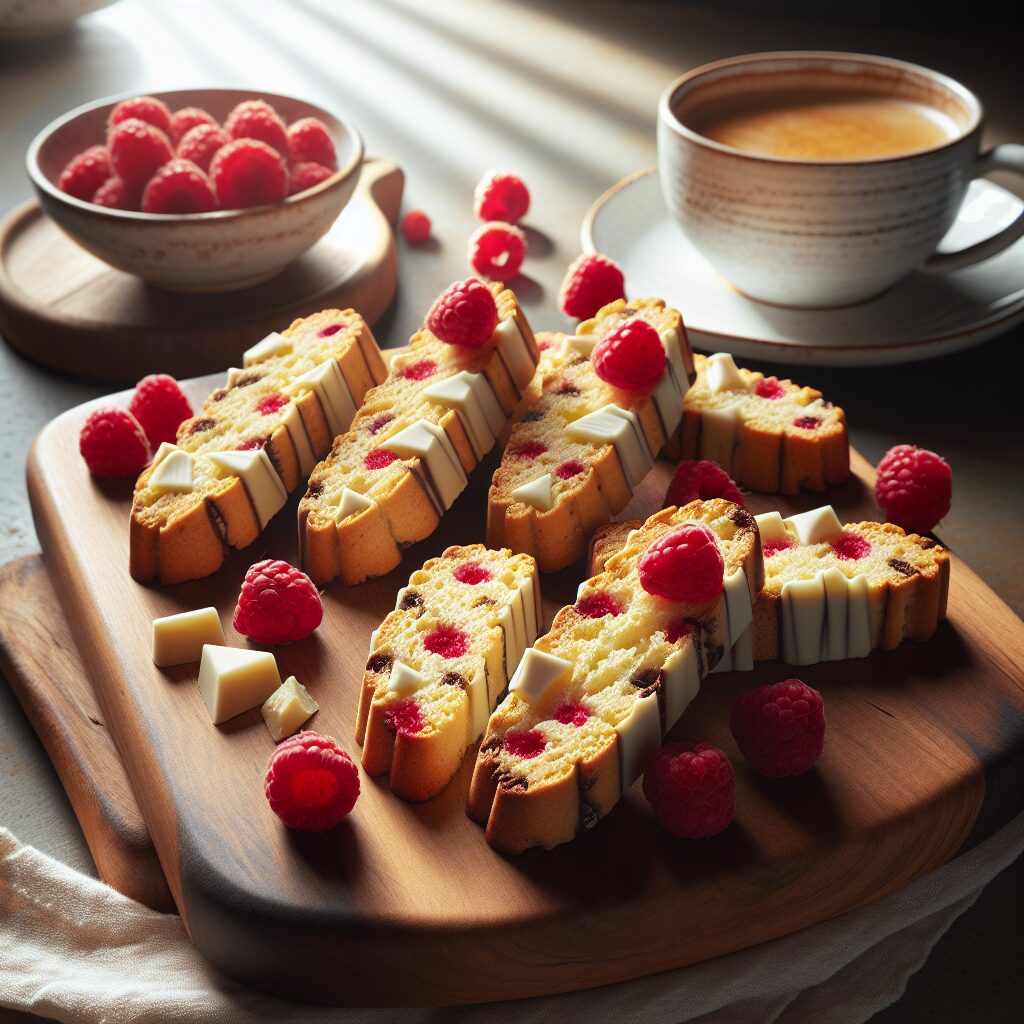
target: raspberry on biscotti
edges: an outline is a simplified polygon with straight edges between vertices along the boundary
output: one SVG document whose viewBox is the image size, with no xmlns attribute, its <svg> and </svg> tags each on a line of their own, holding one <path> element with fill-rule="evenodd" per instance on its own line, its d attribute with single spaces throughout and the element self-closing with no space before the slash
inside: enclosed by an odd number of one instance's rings
<svg viewBox="0 0 1024 1024">
<path fill-rule="evenodd" d="M 306 162 L 292 166 L 289 178 L 289 194 L 294 195 L 313 187 L 331 177 L 335 173 L 329 167 L 311 162 Z"/>
<path fill-rule="evenodd" d="M 302 731 L 279 744 L 269 758 L 264 784 L 265 795 L 272 810 L 290 828 L 311 832 L 322 832 L 335 826 L 351 812 L 360 793 L 359 773 L 353 760 L 334 739 L 309 731 Z"/>
<path fill-rule="evenodd" d="M 137 385 L 129 405 L 129 410 L 142 426 L 154 451 L 162 442 L 175 443 L 177 435 L 177 430 L 181 423 L 194 415 L 191 405 L 175 378 L 164 374 L 145 376 Z"/>
<path fill-rule="evenodd" d="M 157 128 L 136 118 L 130 118 L 114 126 L 110 131 L 108 142 L 111 163 L 115 172 L 129 187 L 141 190 L 158 168 L 173 158 L 173 152 L 167 135 Z"/>
<path fill-rule="evenodd" d="M 527 213 L 530 205 L 530 193 L 521 178 L 509 172 L 490 170 L 481 180 L 476 187 L 474 197 L 474 210 L 477 217 L 482 220 L 503 222 L 515 224 Z"/>
<path fill-rule="evenodd" d="M 650 761 L 643 775 L 642 789 L 660 824 L 675 838 L 703 838 L 715 835 L 727 827 L 734 817 L 735 805 L 735 775 L 730 761 L 722 751 L 706 743 L 696 744 L 676 742 L 664 746 Z"/>
<path fill-rule="evenodd" d="M 892 447 L 878 464 L 875 488 L 876 500 L 890 521 L 911 533 L 929 533 L 950 510 L 952 495 L 952 473 L 949 464 L 934 452 L 905 444 Z"/>
<path fill-rule="evenodd" d="M 218 127 L 216 119 L 207 111 L 198 107 L 187 107 L 178 110 L 171 115 L 170 136 L 174 144 L 178 145 L 187 132 L 199 125 Z"/>
<path fill-rule="evenodd" d="M 477 273 L 490 278 L 505 281 L 512 279 L 519 273 L 525 254 L 526 238 L 522 230 L 510 223 L 492 222 L 482 226 L 470 237 L 468 255 L 471 266 Z"/>
<path fill-rule="evenodd" d="M 265 101 L 257 99 L 240 103 L 231 111 L 224 123 L 224 129 L 229 139 L 246 139 L 259 140 L 272 148 L 283 157 L 287 159 L 289 152 L 288 132 L 283 121 L 271 105 Z"/>
<path fill-rule="evenodd" d="M 191 161 L 179 158 L 170 161 L 159 169 L 146 185 L 142 200 L 142 210 L 148 213 L 181 215 L 208 212 L 217 208 L 217 198 L 207 175 Z"/>
<path fill-rule="evenodd" d="M 473 278 L 453 283 L 435 301 L 427 315 L 426 326 L 437 338 L 446 343 L 469 348 L 480 348 L 490 340 L 498 323 L 498 311 L 492 292 L 478 279 Z"/>
<path fill-rule="evenodd" d="M 413 245 L 417 245 L 426 241 L 431 236 L 432 224 L 430 217 L 423 211 L 416 208 L 407 212 L 400 221 L 400 231 L 407 242 Z"/>
<path fill-rule="evenodd" d="M 785 777 L 806 773 L 816 763 L 822 753 L 825 733 L 825 720 L 822 696 L 818 691 L 797 679 L 788 679 L 774 684 L 761 686 L 736 697 L 731 705 L 730 728 L 743 757 L 761 774 L 771 777 Z"/>
<path fill-rule="evenodd" d="M 623 273 L 616 263 L 607 256 L 596 254 L 580 255 L 569 267 L 560 292 L 560 305 L 564 313 L 580 320 L 588 319 L 596 315 L 603 306 L 625 297 L 625 285 Z"/>
<path fill-rule="evenodd" d="M 744 500 L 734 481 L 717 463 L 706 460 L 685 460 L 679 463 L 666 494 L 663 507 L 677 506 L 681 507 L 694 500 L 710 500 L 716 498 L 721 498 L 744 506 Z"/>
<path fill-rule="evenodd" d="M 97 190 L 91 199 L 94 204 L 113 209 L 128 210 L 138 210 L 139 200 L 137 193 L 126 186 L 122 179 L 115 175 L 111 175 Z"/>
<path fill-rule="evenodd" d="M 315 117 L 306 117 L 295 121 L 287 128 L 288 154 L 290 162 L 294 164 L 313 163 L 327 167 L 332 171 L 337 170 L 337 159 L 335 147 L 328 128 L 321 120 Z"/>
<path fill-rule="evenodd" d="M 657 331 L 648 323 L 638 317 L 624 322 L 595 345 L 591 355 L 591 362 L 598 377 L 614 387 L 632 391 L 639 391 L 654 387 L 664 374 L 667 359 L 664 346 Z"/>
<path fill-rule="evenodd" d="M 64 168 L 58 180 L 58 186 L 63 192 L 83 201 L 92 201 L 94 194 L 107 182 L 113 172 L 106 146 L 96 145 L 74 156 Z"/>
<path fill-rule="evenodd" d="M 251 566 L 245 575 L 233 618 L 234 628 L 241 634 L 258 643 L 270 645 L 289 644 L 307 638 L 322 623 L 323 607 L 319 593 L 307 575 L 283 560 L 266 559 Z"/>
<path fill-rule="evenodd" d="M 166 135 L 171 136 L 172 132 L 172 119 L 169 109 L 163 101 L 151 96 L 142 96 L 118 102 L 112 110 L 109 119 L 110 128 L 129 119 L 137 119 L 145 122 L 158 129 Z"/>
<path fill-rule="evenodd" d="M 215 125 L 199 124 L 188 130 L 178 143 L 177 154 L 179 158 L 190 160 L 207 173 L 214 156 L 229 141 L 222 129 Z"/>
<path fill-rule="evenodd" d="M 704 524 L 688 523 L 667 532 L 649 546 L 638 562 L 640 584 L 647 593 L 671 600 L 704 603 L 716 597 L 723 590 L 724 560 L 713 532 Z"/>
<path fill-rule="evenodd" d="M 100 477 L 115 477 L 136 476 L 148 463 L 150 456 L 150 448 L 145 432 L 135 417 L 125 410 L 114 408 L 104 408 L 90 413 L 80 433 L 79 442 L 80 451 L 92 475 Z"/>
<path fill-rule="evenodd" d="M 278 202 L 287 195 L 288 187 L 287 171 L 279 153 L 263 142 L 251 139 L 240 139 L 226 145 L 215 154 L 210 167 L 210 176 L 220 205 L 226 209 L 246 208 Z"/>
</svg>

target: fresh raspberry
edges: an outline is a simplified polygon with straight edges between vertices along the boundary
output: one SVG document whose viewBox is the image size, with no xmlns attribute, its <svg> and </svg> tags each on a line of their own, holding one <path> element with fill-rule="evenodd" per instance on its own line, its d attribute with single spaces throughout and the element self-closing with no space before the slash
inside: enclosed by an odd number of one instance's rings
<svg viewBox="0 0 1024 1024">
<path fill-rule="evenodd" d="M 433 375 L 437 369 L 437 365 L 435 361 L 431 360 L 421 360 L 408 364 L 400 370 L 400 376 L 406 379 L 420 381 L 427 379 Z"/>
<path fill-rule="evenodd" d="M 163 101 L 151 96 L 142 96 L 131 99 L 121 101 L 112 109 L 109 119 L 109 126 L 113 127 L 130 119 L 135 119 L 148 123 L 169 137 L 172 132 L 172 117 L 169 109 Z"/>
<path fill-rule="evenodd" d="M 406 698 L 395 703 L 385 714 L 385 723 L 399 735 L 404 736 L 413 735 L 422 731 L 426 724 L 426 720 L 419 704 L 414 698 Z"/>
<path fill-rule="evenodd" d="M 376 448 L 367 453 L 363 460 L 365 468 L 372 471 L 386 468 L 396 461 L 398 461 L 398 456 L 391 451 L 385 448 Z"/>
<path fill-rule="evenodd" d="M 758 383 L 756 387 L 756 394 L 763 399 L 772 400 L 778 400 L 785 396 L 786 390 L 775 376 L 762 378 Z"/>
<path fill-rule="evenodd" d="M 546 737 L 538 730 L 532 729 L 509 732 L 505 737 L 502 743 L 503 748 L 509 753 L 519 758 L 528 759 L 538 756 L 546 747 Z"/>
<path fill-rule="evenodd" d="M 831 541 L 831 550 L 836 557 L 843 560 L 858 560 L 867 556 L 871 551 L 871 544 L 858 534 L 843 532 Z"/>
<path fill-rule="evenodd" d="M 128 408 L 142 426 L 154 451 L 163 442 L 175 443 L 177 435 L 177 429 L 181 422 L 194 414 L 190 402 L 174 378 L 164 374 L 147 375 L 138 382 Z"/>
<path fill-rule="evenodd" d="M 519 272 L 525 255 L 526 237 L 522 230 L 510 223 L 495 221 L 482 226 L 469 238 L 468 257 L 473 270 L 483 276 L 504 281 L 512 280 Z"/>
<path fill-rule="evenodd" d="M 64 192 L 82 201 L 92 201 L 94 195 L 107 181 L 113 173 L 107 150 L 104 146 L 96 145 L 74 156 L 65 167 L 58 180 L 58 187 Z"/>
<path fill-rule="evenodd" d="M 702 524 L 688 523 L 671 530 L 652 543 L 641 557 L 638 565 L 640 584 L 647 593 L 671 600 L 701 603 L 709 601 L 723 591 L 724 561 L 714 533 Z"/>
<path fill-rule="evenodd" d="M 643 775 L 643 791 L 661 825 L 675 838 L 703 838 L 717 834 L 727 827 L 734 817 L 735 799 L 735 777 L 731 763 L 722 751 L 706 743 L 694 745 L 686 742 L 675 742 L 666 745 L 652 758 Z"/>
<path fill-rule="evenodd" d="M 416 208 L 407 212 L 400 221 L 400 231 L 407 242 L 414 245 L 421 244 L 429 238 L 432 227 L 431 218 L 423 211 Z"/>
<path fill-rule="evenodd" d="M 225 145 L 216 152 L 210 164 L 210 177 L 221 206 L 226 209 L 244 208 L 274 203 L 284 198 L 288 190 L 288 178 L 286 169 L 281 157 L 273 148 L 261 141 L 250 139 L 239 139 Z"/>
<path fill-rule="evenodd" d="M 735 698 L 731 706 L 730 727 L 741 753 L 758 772 L 768 777 L 782 777 L 803 774 L 815 764 L 822 753 L 825 731 L 825 718 L 821 693 L 797 679 L 793 678 L 769 685 L 762 685 Z"/>
<path fill-rule="evenodd" d="M 590 715 L 589 711 L 580 702 L 568 702 L 561 705 L 555 710 L 554 715 L 555 720 L 563 724 L 571 724 L 575 726 L 580 727 L 589 719 Z"/>
<path fill-rule="evenodd" d="M 950 509 L 952 493 L 952 474 L 949 464 L 936 453 L 910 445 L 898 445 L 889 450 L 878 465 L 875 489 L 876 500 L 890 521 L 910 532 L 929 533 Z"/>
<path fill-rule="evenodd" d="M 313 187 L 331 177 L 335 172 L 326 166 L 311 162 L 306 162 L 291 166 L 289 184 L 289 195 L 294 195 Z"/>
<path fill-rule="evenodd" d="M 424 635 L 423 642 L 427 650 L 444 658 L 453 659 L 463 657 L 469 649 L 469 638 L 465 632 L 451 625 L 440 625 Z"/>
<path fill-rule="evenodd" d="M 288 132 L 283 121 L 271 105 L 265 101 L 258 99 L 240 102 L 229 114 L 224 123 L 224 129 L 229 139 L 240 139 L 257 140 L 272 148 L 286 160 L 289 155 L 289 143 Z"/>
<path fill-rule="evenodd" d="M 465 563 L 460 565 L 454 570 L 453 575 L 456 580 L 467 585 L 477 585 L 491 580 L 494 577 L 491 571 L 478 563 Z"/>
<path fill-rule="evenodd" d="M 179 158 L 190 160 L 204 171 L 208 172 L 214 155 L 230 141 L 222 129 L 215 125 L 199 124 L 187 131 L 178 144 L 176 153 Z"/>
<path fill-rule="evenodd" d="M 608 257 L 600 254 L 588 254 L 580 256 L 570 264 L 560 290 L 560 307 L 567 315 L 583 320 L 593 317 L 602 307 L 614 301 L 625 297 L 625 285 L 623 273 L 616 263 Z"/>
<path fill-rule="evenodd" d="M 95 192 L 91 199 L 94 204 L 113 209 L 128 210 L 138 209 L 138 198 L 137 193 L 129 189 L 119 176 L 113 175 Z"/>
<path fill-rule="evenodd" d="M 474 195 L 474 210 L 477 217 L 485 221 L 500 221 L 515 224 L 527 213 L 530 205 L 530 195 L 528 189 L 519 177 L 509 172 L 490 170 L 477 184 Z"/>
<path fill-rule="evenodd" d="M 288 156 L 291 164 L 300 164 L 310 162 L 324 166 L 333 171 L 337 170 L 337 159 L 335 147 L 328 128 L 321 120 L 315 117 L 305 117 L 295 121 L 287 128 Z"/>
<path fill-rule="evenodd" d="M 543 442 L 536 440 L 528 440 L 509 446 L 508 453 L 511 458 L 527 460 L 532 460 L 538 458 L 547 452 L 548 448 Z"/>
<path fill-rule="evenodd" d="M 146 466 L 150 457 L 150 448 L 143 428 L 133 415 L 121 409 L 113 408 L 102 408 L 90 414 L 80 433 L 79 444 L 80 452 L 92 474 L 101 477 L 135 476 Z"/>
<path fill-rule="evenodd" d="M 158 128 L 136 118 L 129 118 L 111 128 L 108 140 L 110 160 L 114 170 L 129 188 L 141 190 L 157 169 L 173 158 L 173 152 L 167 135 Z"/>
<path fill-rule="evenodd" d="M 217 121 L 210 113 L 200 107 L 187 107 L 178 110 L 171 115 L 169 132 L 172 142 L 177 146 L 191 129 L 201 125 L 206 126 L 218 127 Z"/>
<path fill-rule="evenodd" d="M 591 361 L 597 375 L 608 384 L 625 390 L 638 391 L 653 387 L 661 378 L 665 370 L 666 360 L 665 348 L 656 329 L 642 319 L 634 318 L 624 322 L 596 344 L 591 354 Z"/>
<path fill-rule="evenodd" d="M 498 311 L 492 292 L 479 279 L 471 278 L 451 284 L 435 301 L 426 318 L 426 326 L 440 340 L 449 344 L 479 349 L 490 340 L 498 324 Z"/>
<path fill-rule="evenodd" d="M 664 509 L 673 505 L 681 507 L 694 500 L 709 500 L 715 498 L 721 498 L 743 506 L 744 500 L 735 483 L 717 463 L 705 460 L 684 460 L 679 464 L 667 491 L 663 505 Z"/>
<path fill-rule="evenodd" d="M 337 825 L 352 810 L 360 791 L 359 773 L 354 762 L 335 740 L 307 730 L 298 733 L 279 744 L 270 757 L 264 781 L 264 791 L 271 808 L 289 828 L 310 832 L 322 832 Z"/>
<path fill-rule="evenodd" d="M 556 467 L 555 474 L 560 480 L 568 480 L 585 472 L 588 468 L 586 464 L 579 460 L 570 460 Z"/>
<path fill-rule="evenodd" d="M 174 159 L 162 166 L 150 180 L 145 189 L 142 200 L 142 210 L 147 213 L 180 215 L 208 212 L 217 208 L 217 198 L 208 177 L 197 165 L 186 159 Z"/>
<path fill-rule="evenodd" d="M 619 616 L 623 610 L 621 603 L 611 595 L 603 592 L 593 594 L 584 596 L 577 601 L 574 607 L 575 612 L 582 617 L 591 618 L 599 618 L 607 616 Z"/>
<path fill-rule="evenodd" d="M 240 633 L 257 643 L 268 645 L 289 644 L 305 639 L 320 625 L 323 615 L 323 607 L 319 593 L 307 575 L 283 560 L 265 559 L 252 565 L 246 573 L 233 617 L 233 626 Z"/>
<path fill-rule="evenodd" d="M 763 557 L 768 558 L 773 556 L 779 552 L 790 548 L 795 545 L 795 540 L 788 538 L 779 538 L 781 539 L 765 540 L 762 541 L 762 553 Z"/>
</svg>

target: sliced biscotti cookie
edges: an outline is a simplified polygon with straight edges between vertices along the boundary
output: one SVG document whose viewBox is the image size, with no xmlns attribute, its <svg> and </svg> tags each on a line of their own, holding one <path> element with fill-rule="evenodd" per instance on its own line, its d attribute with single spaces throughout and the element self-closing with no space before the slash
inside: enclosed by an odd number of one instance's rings
<svg viewBox="0 0 1024 1024">
<path fill-rule="evenodd" d="M 199 414 L 180 425 L 176 445 L 164 444 L 137 482 L 131 510 L 130 570 L 133 577 L 144 582 L 176 583 L 209 575 L 221 566 L 229 549 L 250 545 L 330 445 L 333 437 L 347 429 L 366 392 L 385 377 L 384 363 L 369 327 L 354 310 L 325 310 L 295 322 L 283 332 L 271 334 L 245 353 L 243 368 L 229 370 L 226 384 L 207 397 Z"/>
<path fill-rule="evenodd" d="M 545 573 L 560 570 L 583 556 L 592 533 L 623 508 L 680 422 L 683 398 L 694 375 L 692 358 L 680 314 L 659 299 L 619 300 L 603 308 L 596 317 L 580 324 L 574 336 L 550 336 L 545 339 L 552 347 L 538 398 L 513 429 L 501 463 L 493 478 L 488 501 L 488 544 L 532 554 Z M 646 321 L 659 333 L 666 352 L 665 368 L 656 384 L 640 391 L 628 391 L 608 384 L 598 376 L 590 358 L 595 345 L 633 317 Z"/>
<path fill-rule="evenodd" d="M 450 548 L 412 574 L 407 586 L 399 591 L 395 608 L 374 633 L 360 697 L 356 740 L 363 745 L 362 766 L 370 775 L 387 775 L 390 790 L 406 800 L 425 800 L 440 792 L 457 772 L 468 746 L 482 735 L 490 713 L 516 665 L 539 633 L 541 607 L 536 565 L 530 556 L 490 550 L 479 544 Z"/>
<path fill-rule="evenodd" d="M 299 540 L 305 569 L 318 584 L 337 578 L 350 585 L 387 573 L 399 564 L 403 548 L 430 535 L 468 482 L 468 475 L 490 450 L 533 378 L 538 358 L 537 344 L 513 293 L 498 284 L 490 286 L 497 307 L 498 323 L 490 340 L 481 349 L 445 344 L 425 328 L 413 336 L 408 351 L 393 359 L 387 380 L 369 392 L 349 431 L 335 440 L 329 456 L 314 469 L 299 508 Z"/>
<path fill-rule="evenodd" d="M 624 547 L 609 560 L 605 569 L 581 585 L 576 604 L 560 609 L 549 632 L 527 651 L 510 684 L 508 695 L 492 715 L 476 763 L 469 798 L 468 814 L 486 827 L 487 842 L 503 852 L 518 853 L 534 846 L 555 847 L 596 824 L 641 774 L 645 764 L 698 691 L 699 683 L 751 621 L 751 599 L 761 585 L 761 555 L 754 518 L 743 508 L 720 499 L 660 511 L 629 534 Z M 724 579 L 714 594 L 699 602 L 670 600 L 645 591 L 639 565 L 653 545 L 692 525 L 709 527 L 724 563 Z"/>
<path fill-rule="evenodd" d="M 696 355 L 697 379 L 685 398 L 681 428 L 666 453 L 684 459 L 704 459 L 716 462 L 738 483 L 758 492 L 795 494 L 802 490 L 817 491 L 845 482 L 849 475 L 849 449 L 844 410 L 824 400 L 820 391 L 738 367 L 727 352 L 707 357 Z"/>
</svg>

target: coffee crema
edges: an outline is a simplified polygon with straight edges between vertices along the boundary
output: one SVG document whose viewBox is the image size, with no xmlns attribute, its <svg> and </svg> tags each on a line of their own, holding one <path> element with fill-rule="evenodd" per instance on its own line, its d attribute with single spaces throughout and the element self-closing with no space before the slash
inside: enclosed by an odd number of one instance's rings
<svg viewBox="0 0 1024 1024">
<path fill-rule="evenodd" d="M 926 104 L 854 90 L 813 89 L 763 90 L 707 102 L 687 112 L 683 118 L 688 127 L 704 137 L 738 150 L 775 157 L 809 161 L 844 161 L 890 157 L 927 150 L 947 143 L 959 135 L 959 128 L 950 116 Z"/>
</svg>

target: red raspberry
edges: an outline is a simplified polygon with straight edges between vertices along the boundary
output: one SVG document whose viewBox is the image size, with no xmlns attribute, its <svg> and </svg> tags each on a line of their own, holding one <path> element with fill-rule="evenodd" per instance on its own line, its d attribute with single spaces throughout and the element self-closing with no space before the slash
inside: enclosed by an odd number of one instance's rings
<svg viewBox="0 0 1024 1024">
<path fill-rule="evenodd" d="M 785 396 L 786 390 L 775 376 L 761 378 L 756 387 L 756 395 L 767 400 L 778 400 Z"/>
<path fill-rule="evenodd" d="M 857 534 L 844 532 L 833 538 L 830 545 L 832 552 L 837 558 L 844 560 L 858 560 L 867 556 L 871 551 L 871 544 L 864 538 Z"/>
<path fill-rule="evenodd" d="M 465 563 L 460 565 L 454 570 L 453 575 L 455 579 L 467 585 L 478 585 L 482 583 L 490 581 L 493 577 L 492 572 L 484 566 L 478 563 Z"/>
<path fill-rule="evenodd" d="M 135 476 L 145 467 L 150 458 L 150 448 L 144 430 L 135 417 L 125 410 L 114 408 L 103 408 L 90 414 L 81 431 L 79 441 L 80 452 L 92 474 L 101 477 L 114 477 Z"/>
<path fill-rule="evenodd" d="M 577 727 L 581 727 L 589 719 L 590 714 L 586 707 L 581 703 L 577 702 L 566 702 L 558 707 L 555 711 L 553 716 L 555 720 L 563 724 L 571 724 Z"/>
<path fill-rule="evenodd" d="M 495 221 L 484 225 L 469 238 L 468 257 L 474 270 L 483 276 L 505 281 L 512 279 L 519 273 L 525 254 L 526 237 L 522 230 L 509 223 Z"/>
<path fill-rule="evenodd" d="M 638 391 L 652 388 L 661 378 L 665 370 L 666 358 L 665 349 L 655 328 L 642 319 L 634 318 L 626 321 L 596 344 L 591 354 L 591 362 L 597 375 L 608 384 L 625 390 Z"/>
<path fill-rule="evenodd" d="M 67 163 L 58 180 L 58 187 L 67 194 L 84 201 L 92 201 L 95 193 L 112 176 L 112 169 L 107 150 L 104 146 L 96 145 L 78 154 Z"/>
<path fill-rule="evenodd" d="M 444 658 L 451 659 L 463 657 L 469 650 L 469 637 L 465 632 L 451 625 L 442 624 L 424 635 L 423 642 L 428 651 Z"/>
<path fill-rule="evenodd" d="M 547 741 L 543 733 L 535 729 L 509 732 L 502 743 L 503 748 L 512 755 L 524 759 L 529 759 L 538 756 L 546 747 Z"/>
<path fill-rule="evenodd" d="M 889 450 L 878 465 L 875 489 L 876 500 L 890 521 L 910 532 L 929 533 L 950 509 L 952 492 L 952 474 L 949 464 L 936 453 L 910 445 L 898 445 Z"/>
<path fill-rule="evenodd" d="M 437 363 L 432 360 L 425 359 L 411 363 L 401 368 L 399 374 L 402 378 L 411 380 L 420 381 L 428 379 L 436 373 L 437 367 Z"/>
<path fill-rule="evenodd" d="M 416 209 L 406 212 L 400 223 L 400 231 L 407 242 L 414 245 L 424 243 L 429 237 L 433 226 L 429 217 L 423 210 Z"/>
<path fill-rule="evenodd" d="M 92 202 L 98 205 L 113 209 L 128 210 L 138 209 L 138 200 L 137 193 L 129 189 L 121 179 L 115 175 L 107 179 L 105 183 L 96 191 L 92 198 Z"/>
<path fill-rule="evenodd" d="M 575 604 L 574 609 L 578 615 L 588 618 L 599 618 L 607 616 L 619 616 L 623 610 L 621 603 L 611 595 L 603 592 L 599 592 L 581 597 Z"/>
<path fill-rule="evenodd" d="M 233 618 L 234 628 L 241 634 L 258 643 L 272 645 L 293 643 L 307 638 L 322 623 L 323 609 L 320 595 L 307 575 L 282 560 L 265 559 L 252 565 L 246 573 Z"/>
<path fill-rule="evenodd" d="M 395 703 L 385 714 L 385 722 L 390 727 L 400 736 L 407 736 L 414 735 L 422 731 L 427 723 L 419 703 L 413 698 L 406 698 Z"/>
<path fill-rule="evenodd" d="M 768 777 L 782 777 L 803 774 L 813 767 L 822 753 L 825 731 L 825 720 L 821 693 L 797 679 L 793 678 L 769 685 L 763 685 L 736 697 L 731 706 L 730 727 L 741 753 L 758 772 Z"/>
<path fill-rule="evenodd" d="M 479 219 L 487 221 L 500 221 L 515 224 L 528 212 L 530 204 L 530 194 L 522 180 L 513 173 L 491 170 L 479 181 L 474 194 L 474 211 Z"/>
<path fill-rule="evenodd" d="M 208 172 L 211 163 L 215 154 L 229 142 L 222 129 L 215 125 L 200 124 L 188 130 L 178 143 L 177 154 L 179 158 L 190 160 L 203 170 Z"/>
<path fill-rule="evenodd" d="M 291 167 L 289 179 L 289 195 L 297 194 L 311 188 L 332 176 L 335 172 L 329 167 L 314 162 L 304 162 Z"/>
<path fill-rule="evenodd" d="M 735 777 L 731 763 L 722 751 L 706 743 L 694 745 L 686 742 L 676 742 L 666 745 L 652 758 L 644 773 L 642 785 L 644 793 L 661 825 L 675 838 L 703 838 L 717 834 L 727 827 L 734 817 L 735 801 Z"/>
<path fill-rule="evenodd" d="M 243 139 L 258 140 L 277 151 L 281 156 L 287 159 L 289 152 L 289 142 L 288 133 L 284 123 L 272 106 L 265 101 L 257 99 L 239 103 L 229 114 L 224 124 L 224 130 L 230 139 Z"/>
<path fill-rule="evenodd" d="M 217 208 L 217 198 L 207 175 L 190 160 L 175 159 L 162 166 L 150 180 L 143 193 L 142 210 L 147 213 L 180 215 L 208 212 Z"/>
<path fill-rule="evenodd" d="M 440 340 L 449 344 L 479 349 L 490 340 L 498 323 L 498 312 L 494 298 L 488 287 L 476 278 L 453 283 L 435 301 L 426 318 L 426 327 Z"/>
<path fill-rule="evenodd" d="M 264 781 L 264 791 L 271 808 L 288 827 L 309 832 L 322 832 L 337 825 L 352 810 L 360 791 L 359 773 L 354 762 L 335 740 L 307 730 L 298 733 L 279 744 L 270 756 Z"/>
<path fill-rule="evenodd" d="M 679 464 L 667 491 L 663 505 L 663 509 L 675 505 L 681 507 L 696 499 L 707 500 L 715 498 L 722 498 L 743 506 L 744 500 L 735 483 L 717 463 L 705 460 L 684 460 Z"/>
<path fill-rule="evenodd" d="M 108 140 L 110 160 L 114 170 L 129 188 L 141 189 L 159 167 L 172 159 L 173 153 L 168 137 L 159 129 L 136 118 L 130 118 L 112 127 Z"/>
<path fill-rule="evenodd" d="M 604 306 L 614 301 L 625 297 L 625 284 L 622 271 L 613 260 L 600 254 L 580 255 L 568 268 L 560 293 L 560 307 L 567 315 L 583 320 L 594 316 Z"/>
<path fill-rule="evenodd" d="M 334 144 L 327 126 L 316 117 L 306 117 L 295 121 L 287 128 L 288 156 L 291 163 L 296 164 L 311 162 L 327 167 L 333 172 L 337 169 L 337 158 Z"/>
<path fill-rule="evenodd" d="M 154 450 L 164 441 L 174 443 L 177 436 L 177 429 L 181 422 L 194 414 L 189 401 L 175 379 L 167 374 L 148 375 L 139 381 L 128 408 L 142 426 Z"/>
<path fill-rule="evenodd" d="M 372 471 L 383 469 L 398 461 L 398 456 L 386 448 L 377 448 L 372 450 L 367 453 L 363 460 L 365 468 Z"/>
<path fill-rule="evenodd" d="M 195 127 L 200 125 L 218 127 L 216 120 L 211 114 L 202 108 L 194 107 L 188 107 L 177 110 L 170 118 L 170 136 L 174 144 L 178 145 L 186 134 Z"/>
<path fill-rule="evenodd" d="M 221 206 L 226 209 L 245 208 L 277 202 L 286 196 L 288 188 L 287 172 L 279 154 L 267 144 L 257 140 L 239 139 L 226 145 L 217 151 L 210 165 L 210 177 Z"/>
<path fill-rule="evenodd" d="M 638 566 L 640 584 L 647 593 L 675 601 L 703 603 L 711 600 L 723 591 L 724 561 L 714 533 L 705 525 L 692 523 L 674 528 L 652 543 L 641 557 Z"/>
<path fill-rule="evenodd" d="M 172 132 L 172 119 L 169 109 L 163 101 L 151 96 L 143 96 L 121 101 L 112 109 L 109 119 L 110 128 L 130 119 L 136 119 L 147 123 L 158 129 L 166 135 L 170 136 Z"/>
</svg>

